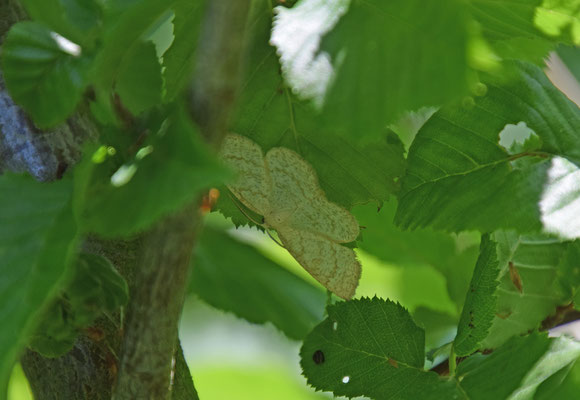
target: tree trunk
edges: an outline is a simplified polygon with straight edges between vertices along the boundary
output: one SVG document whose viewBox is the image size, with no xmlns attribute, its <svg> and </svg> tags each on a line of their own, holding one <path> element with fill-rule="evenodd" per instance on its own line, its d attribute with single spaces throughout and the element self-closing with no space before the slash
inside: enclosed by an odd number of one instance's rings
<svg viewBox="0 0 580 400">
<path fill-rule="evenodd" d="M 21 362 L 36 400 L 143 399 L 198 399 L 177 335 L 177 329 L 189 272 L 189 260 L 200 225 L 197 201 L 182 210 L 160 220 L 150 231 L 130 240 L 105 240 L 89 236 L 84 242 L 84 250 L 105 256 L 112 262 L 129 283 L 130 299 L 125 322 L 118 313 L 110 319 L 102 317 L 80 335 L 71 351 L 59 358 L 46 358 L 30 350 L 24 352 Z M 198 122 L 207 141 L 217 148 L 225 135 L 238 84 L 245 26 L 251 0 L 212 0 L 209 5 L 202 34 L 195 80 L 190 93 L 192 117 Z M 0 171 L 27 172 L 40 181 L 59 180 L 65 171 L 80 159 L 83 143 L 97 138 L 97 130 L 86 108 L 81 106 L 78 112 L 64 124 L 49 131 L 41 131 L 12 100 L 6 91 L 0 69 Z M 11 25 L 27 17 L 16 0 L 0 0 L 0 44 Z"/>
</svg>

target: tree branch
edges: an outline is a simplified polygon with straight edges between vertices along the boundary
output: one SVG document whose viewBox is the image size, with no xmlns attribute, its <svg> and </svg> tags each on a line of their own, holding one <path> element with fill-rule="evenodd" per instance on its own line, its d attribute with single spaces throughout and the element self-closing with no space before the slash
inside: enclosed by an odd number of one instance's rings
<svg viewBox="0 0 580 400">
<path fill-rule="evenodd" d="M 151 232 L 147 234 L 136 275 L 134 289 L 131 293 L 119 375 L 113 398 L 119 400 L 150 399 L 165 399 L 169 398 L 170 377 L 178 332 L 178 324 L 188 280 L 190 258 L 195 240 L 199 221 L 197 204 L 192 204 L 180 212 L 162 219 Z"/>
<path fill-rule="evenodd" d="M 172 357 L 176 346 L 177 332 L 189 272 L 190 258 L 200 226 L 199 201 L 197 200 L 182 210 L 159 221 L 148 236 L 141 264 L 136 277 L 136 290 L 131 297 L 119 377 L 113 398 L 117 400 L 152 399 L 168 399 Z M 238 84 L 241 61 L 244 45 L 244 33 L 251 0 L 212 0 L 208 6 L 201 37 L 195 77 L 190 94 L 191 114 L 200 127 L 207 141 L 217 148 L 226 134 Z"/>
<path fill-rule="evenodd" d="M 189 92 L 190 108 L 192 118 L 200 127 L 207 141 L 218 148 L 227 132 L 231 113 L 238 88 L 242 63 L 241 62 L 245 39 L 244 33 L 251 0 L 210 0 L 203 23 L 198 52 L 198 58 L 194 78 Z"/>
</svg>

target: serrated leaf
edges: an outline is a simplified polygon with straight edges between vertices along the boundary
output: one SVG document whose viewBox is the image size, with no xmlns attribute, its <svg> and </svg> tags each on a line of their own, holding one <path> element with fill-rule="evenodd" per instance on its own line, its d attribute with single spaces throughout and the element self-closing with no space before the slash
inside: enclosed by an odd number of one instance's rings
<svg viewBox="0 0 580 400">
<path fill-rule="evenodd" d="M 104 36 L 102 48 L 95 60 L 95 70 L 94 81 L 97 100 L 104 103 L 109 101 L 109 93 L 118 74 L 123 61 L 127 55 L 127 50 L 143 39 L 151 28 L 161 19 L 165 17 L 167 12 L 177 0 L 173 0 L 166 2 L 160 2 L 156 0 L 145 0 L 141 1 L 117 4 L 119 2 L 113 2 L 108 13 L 115 15 L 110 17 L 110 28 Z"/>
<path fill-rule="evenodd" d="M 237 200 L 225 185 L 218 188 L 220 192 L 220 196 L 215 205 L 215 210 L 219 211 L 220 213 L 230 219 L 236 228 L 246 226 L 250 226 L 255 227 L 259 230 L 265 230 L 261 225 L 261 216 L 248 209 Z"/>
<path fill-rule="evenodd" d="M 39 318 L 40 322 L 29 340 L 28 346 L 45 357 L 52 358 L 59 357 L 71 350 L 81 330 L 89 326 L 100 316 L 105 312 L 113 312 L 128 302 L 128 287 L 126 282 L 119 274 L 108 260 L 98 255 L 86 253 L 82 253 L 75 264 L 70 278 L 56 300 Z"/>
<path fill-rule="evenodd" d="M 467 90 L 467 25 L 469 17 L 463 2 L 453 0 L 437 1 L 414 0 L 387 2 L 381 0 L 361 1 L 353 0 L 349 10 L 340 20 L 334 29 L 323 38 L 319 51 L 328 53 L 335 68 L 335 76 L 325 98 L 322 119 L 337 132 L 353 139 L 375 139 L 380 137 L 386 125 L 396 120 L 404 111 L 439 105 L 456 98 Z M 286 39 L 292 40 L 291 32 Z"/>
<path fill-rule="evenodd" d="M 567 365 L 575 361 L 580 355 L 580 344 L 574 340 L 563 337 L 549 340 L 546 334 L 532 334 L 525 337 L 515 337 L 489 356 L 473 356 L 458 365 L 457 376 L 461 383 L 461 387 L 467 394 L 471 400 L 503 399 L 516 400 L 523 400 L 532 399 L 537 388 L 541 383 Z"/>
<path fill-rule="evenodd" d="M 568 244 L 552 237 L 541 235 L 518 235 L 514 232 L 498 231 L 493 234 L 493 239 L 497 244 L 497 256 L 499 273 L 498 277 L 499 285 L 496 292 L 497 304 L 491 327 L 487 336 L 481 343 L 481 348 L 496 348 L 514 335 L 524 334 L 540 327 L 541 322 L 547 317 L 555 312 L 557 306 L 564 304 L 571 301 L 561 289 L 559 277 L 559 266 Z"/>
<path fill-rule="evenodd" d="M 398 304 L 376 298 L 372 299 L 363 298 L 328 306 L 328 317 L 307 336 L 301 350 L 301 365 L 310 385 L 314 386 L 317 390 L 332 391 L 335 395 L 351 397 L 364 395 L 376 399 L 466 399 L 453 380 L 441 378 L 434 373 L 423 370 L 424 358 L 424 331 L 416 326 L 408 312 Z"/>
<path fill-rule="evenodd" d="M 69 301 L 73 304 L 79 300 L 83 302 L 90 298 L 90 303 L 97 306 L 104 311 L 114 312 L 118 307 L 128 304 L 129 296 L 128 284 L 111 263 L 110 261 L 99 255 L 88 253 L 82 253 L 79 258 L 79 262 L 72 281 L 67 291 Z"/>
<path fill-rule="evenodd" d="M 162 95 L 163 83 L 161 73 L 161 66 L 158 59 L 155 46 L 152 42 L 140 42 L 136 43 L 129 49 L 120 66 L 116 80 L 115 88 L 120 97 L 123 104 L 133 115 L 137 115 L 149 108 L 160 104 Z"/>
<path fill-rule="evenodd" d="M 303 339 L 313 326 L 322 320 L 326 297 L 323 291 L 298 277 L 264 256 L 254 248 L 235 239 L 225 232 L 206 227 L 195 252 L 194 264 L 191 285 L 191 290 L 212 306 L 230 312 L 253 323 L 271 323 L 292 339 Z"/>
<path fill-rule="evenodd" d="M 487 236 L 483 237 L 480 248 L 480 253 L 467 294 L 465 302 L 458 326 L 457 334 L 454 340 L 454 351 L 459 356 L 466 356 L 477 350 L 479 345 L 487 336 L 496 312 L 496 307 L 497 299 L 495 293 L 498 285 L 497 278 L 500 271 L 496 248 L 496 243 Z"/>
<path fill-rule="evenodd" d="M 78 180 L 90 179 L 84 192 L 78 193 L 82 210 L 80 216 L 84 230 L 98 233 L 107 237 L 129 235 L 147 228 L 156 220 L 193 200 L 203 190 L 219 184 L 231 177 L 230 171 L 224 167 L 206 145 L 184 111 L 175 109 L 160 127 L 135 155 L 133 159 L 120 166 L 112 159 L 102 164 L 94 164 L 89 155 L 83 163 L 85 167 L 78 169 Z"/>
<path fill-rule="evenodd" d="M 4 395 L 12 367 L 24 345 L 27 338 L 38 322 L 36 318 L 41 309 L 51 301 L 65 273 L 76 243 L 76 228 L 70 208 L 70 200 L 72 189 L 70 179 L 48 184 L 40 184 L 29 177 L 3 174 L 0 179 L 0 267 L 0 319 L 3 323 L 0 334 L 0 398 Z"/>
<path fill-rule="evenodd" d="M 204 2 L 199 1 L 180 0 L 174 3 L 173 10 L 175 15 L 174 20 L 174 40 L 171 46 L 165 54 L 163 58 L 164 72 L 164 77 L 166 89 L 165 99 L 171 101 L 177 96 L 190 80 L 193 72 L 196 50 L 199 39 L 199 35 L 204 8 L 203 6 Z"/>
<path fill-rule="evenodd" d="M 361 204 L 373 201 L 379 204 L 399 188 L 397 181 L 404 169 L 403 147 L 396 135 L 385 130 L 383 136 L 373 145 L 358 145 L 355 141 L 337 136 L 335 131 L 329 129 L 321 123 L 305 104 L 298 102 L 283 83 L 274 49 L 268 43 L 272 13 L 267 1 L 262 1 L 260 7 L 253 14 L 254 19 L 249 22 L 251 29 L 248 33 L 249 40 L 248 49 L 250 64 L 243 79 L 238 108 L 232 124 L 231 131 L 248 137 L 260 145 L 265 153 L 271 148 L 281 146 L 290 148 L 298 153 L 313 166 L 317 173 L 319 181 L 329 200 L 348 208 L 355 204 Z"/>
<path fill-rule="evenodd" d="M 32 117 L 37 125 L 42 128 L 53 126 L 65 120 L 75 109 L 86 86 L 89 60 L 82 55 L 80 48 L 69 49 L 60 44 L 57 36 L 45 26 L 35 22 L 21 22 L 13 26 L 6 36 L 2 51 L 2 67 L 7 88 L 15 102 L 22 106 Z"/>
<path fill-rule="evenodd" d="M 458 105 L 440 110 L 421 129 L 409 151 L 407 173 L 404 182 L 395 221 L 400 227 L 413 229 L 426 226 L 451 231 L 475 229 L 485 232 L 501 228 L 516 229 L 523 232 L 544 229 L 570 238 L 580 234 L 577 223 L 571 229 L 567 221 L 574 220 L 573 213 L 577 206 L 578 185 L 568 185 L 563 192 L 559 186 L 563 178 L 574 180 L 578 170 L 567 167 L 563 157 L 576 164 L 580 163 L 580 153 L 576 144 L 579 140 L 580 110 L 550 83 L 540 69 L 530 64 L 512 63 L 510 80 L 504 82 L 492 77 L 486 78 L 487 95 L 473 99 L 473 104 Z M 542 140 L 542 148 L 536 151 L 510 155 L 499 144 L 499 133 L 509 124 L 518 124 L 521 120 Z"/>
</svg>

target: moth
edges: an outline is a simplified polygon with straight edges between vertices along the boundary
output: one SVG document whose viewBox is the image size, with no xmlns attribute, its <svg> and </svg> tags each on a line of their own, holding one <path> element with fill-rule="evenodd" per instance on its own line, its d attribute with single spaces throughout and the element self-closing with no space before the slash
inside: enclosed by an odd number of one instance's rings
<svg viewBox="0 0 580 400">
<path fill-rule="evenodd" d="M 248 138 L 235 134 L 228 134 L 225 139 L 220 152 L 221 159 L 237 173 L 237 179 L 226 186 L 243 206 L 256 213 L 263 216 L 262 226 L 267 229 L 274 229 L 283 245 L 298 262 L 317 280 L 325 287 L 344 299 L 350 299 L 354 294 L 360 277 L 361 267 L 353 250 L 342 245 L 354 241 L 359 234 L 359 225 L 353 215 L 347 210 L 329 201 L 319 185 L 316 173 L 310 164 L 294 151 L 281 147 L 272 148 L 264 155 L 260 146 Z"/>
</svg>

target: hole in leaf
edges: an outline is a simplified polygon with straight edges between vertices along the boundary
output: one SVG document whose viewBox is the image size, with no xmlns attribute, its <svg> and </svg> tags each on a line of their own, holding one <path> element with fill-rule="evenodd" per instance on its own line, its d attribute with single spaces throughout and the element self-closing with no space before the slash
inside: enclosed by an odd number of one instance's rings
<svg viewBox="0 0 580 400">
<path fill-rule="evenodd" d="M 521 121 L 517 125 L 507 124 L 499 134 L 499 144 L 510 154 L 516 154 L 537 149 L 541 147 L 541 141 L 538 135 L 533 130 L 528 127 L 525 122 Z"/>
<path fill-rule="evenodd" d="M 141 160 L 147 156 L 148 155 L 152 153 L 154 149 L 153 146 L 149 145 L 150 146 L 143 147 L 137 152 L 135 157 L 137 160 Z"/>
<path fill-rule="evenodd" d="M 111 177 L 111 184 L 116 187 L 122 186 L 128 183 L 132 178 L 135 174 L 137 170 L 137 166 L 134 164 L 129 165 L 124 165 L 119 168 Z"/>
<path fill-rule="evenodd" d="M 333 331 L 337 331 L 338 323 L 335 321 L 332 326 Z"/>
<path fill-rule="evenodd" d="M 82 51 L 81 47 L 77 44 L 62 36 L 55 32 L 51 32 L 50 35 L 56 43 L 60 49 L 62 51 L 72 56 L 76 57 L 80 56 Z"/>
<path fill-rule="evenodd" d="M 349 383 L 350 379 L 350 377 L 348 376 L 344 376 L 342 379 L 342 383 L 347 384 L 345 383 Z"/>
</svg>

